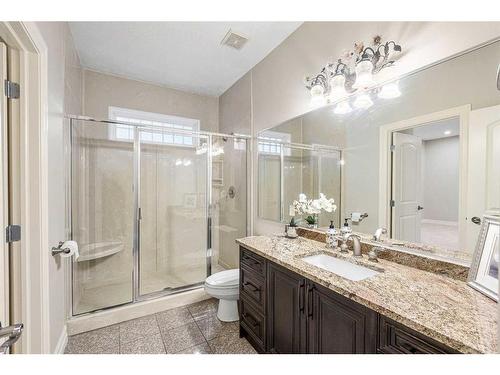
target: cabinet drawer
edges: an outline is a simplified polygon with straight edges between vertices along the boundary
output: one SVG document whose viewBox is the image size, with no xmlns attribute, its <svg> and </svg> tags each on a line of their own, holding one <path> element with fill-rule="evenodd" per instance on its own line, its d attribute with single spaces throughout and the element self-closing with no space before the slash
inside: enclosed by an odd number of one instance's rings
<svg viewBox="0 0 500 375">
<path fill-rule="evenodd" d="M 250 270 L 254 271 L 257 276 L 265 277 L 266 273 L 266 264 L 265 259 L 242 247 L 240 247 L 240 261 L 241 265 L 246 267 Z"/>
<path fill-rule="evenodd" d="M 247 333 L 250 334 L 256 343 L 263 349 L 265 348 L 264 342 L 265 334 L 265 317 L 244 300 L 240 300 L 240 323 Z"/>
<path fill-rule="evenodd" d="M 265 283 L 264 279 L 254 276 L 254 272 L 250 271 L 243 265 L 240 269 L 240 298 L 248 300 L 254 303 L 260 312 L 264 312 L 265 304 Z"/>
<path fill-rule="evenodd" d="M 408 328 L 383 316 L 380 316 L 379 325 L 379 343 L 378 352 L 388 354 L 432 354 L 457 353 L 457 352 L 443 345 Z"/>
</svg>

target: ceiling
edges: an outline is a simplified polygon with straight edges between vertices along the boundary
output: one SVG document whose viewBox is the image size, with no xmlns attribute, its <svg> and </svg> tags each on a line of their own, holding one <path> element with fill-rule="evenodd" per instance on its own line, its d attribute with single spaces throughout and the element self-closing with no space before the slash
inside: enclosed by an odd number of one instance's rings
<svg viewBox="0 0 500 375">
<path fill-rule="evenodd" d="M 302 22 L 69 22 L 81 63 L 84 68 L 166 86 L 172 88 L 205 95 L 219 96 L 260 61 L 300 26 Z M 229 29 L 247 38 L 248 42 L 239 50 L 220 44 Z"/>
<path fill-rule="evenodd" d="M 460 132 L 460 128 L 459 121 L 458 117 L 437 121 L 424 125 L 419 126 L 408 130 L 403 132 L 415 135 L 419 137 L 424 141 L 449 137 L 458 136 Z"/>
</svg>

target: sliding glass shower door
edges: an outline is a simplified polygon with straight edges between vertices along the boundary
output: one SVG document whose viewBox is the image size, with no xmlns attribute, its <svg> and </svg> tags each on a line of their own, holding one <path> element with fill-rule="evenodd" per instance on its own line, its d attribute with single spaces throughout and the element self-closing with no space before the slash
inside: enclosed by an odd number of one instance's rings
<svg viewBox="0 0 500 375">
<path fill-rule="evenodd" d="M 71 238 L 78 243 L 80 251 L 79 259 L 72 258 L 72 314 L 77 315 L 177 292 L 199 286 L 212 272 L 238 267 L 238 248 L 234 239 L 246 236 L 247 218 L 247 138 L 194 132 L 175 125 L 154 126 L 128 123 L 112 123 L 94 120 L 70 119 L 70 184 L 68 190 L 71 202 Z"/>
<path fill-rule="evenodd" d="M 138 177 L 139 181 L 137 194 L 138 204 L 138 270 L 137 274 L 138 288 L 137 295 L 141 296 L 171 291 L 199 284 L 204 281 L 207 275 L 207 261 L 208 211 L 207 207 L 208 153 L 204 152 L 208 147 L 208 137 L 194 133 L 164 129 L 138 128 Z"/>
<path fill-rule="evenodd" d="M 133 259 L 134 209 L 135 205 L 133 189 L 134 183 L 134 147 L 133 132 L 127 133 L 110 124 L 72 119 L 70 128 L 71 156 L 70 170 L 71 174 L 71 237 L 79 244 L 79 258 L 72 258 L 72 301 L 73 315 L 76 315 L 131 302 L 133 301 Z"/>
</svg>

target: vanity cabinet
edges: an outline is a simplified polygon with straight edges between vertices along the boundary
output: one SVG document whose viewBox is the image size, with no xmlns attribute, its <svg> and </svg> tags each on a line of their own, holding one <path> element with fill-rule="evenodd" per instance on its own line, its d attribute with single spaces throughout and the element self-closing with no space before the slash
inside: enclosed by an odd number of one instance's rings
<svg viewBox="0 0 500 375">
<path fill-rule="evenodd" d="M 455 353 L 457 352 L 378 313 L 277 264 L 262 257 L 243 247 L 240 247 L 240 298 L 239 302 L 240 322 L 240 336 L 245 336 L 258 352 L 281 354 L 299 353 L 322 354 L 393 353 L 398 354 L 429 353 Z"/>
<path fill-rule="evenodd" d="M 439 343 L 386 317 L 380 315 L 379 322 L 378 348 L 377 352 L 381 354 L 447 354 L 458 353 L 458 352 Z"/>
<path fill-rule="evenodd" d="M 267 351 L 271 353 L 306 353 L 306 334 L 305 287 L 306 279 L 277 265 L 270 262 L 268 265 L 267 286 L 268 291 L 267 296 L 268 303 L 267 316 Z"/>
<path fill-rule="evenodd" d="M 343 354 L 376 353 L 377 323 L 377 314 L 373 311 L 340 295 L 335 293 L 328 289 L 314 283 L 307 282 L 307 352 L 313 354 Z"/>
</svg>

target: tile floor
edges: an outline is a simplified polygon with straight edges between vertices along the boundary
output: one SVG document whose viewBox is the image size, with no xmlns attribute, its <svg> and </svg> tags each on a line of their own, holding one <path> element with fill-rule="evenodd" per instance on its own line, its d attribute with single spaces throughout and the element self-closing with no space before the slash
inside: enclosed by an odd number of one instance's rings
<svg viewBox="0 0 500 375">
<path fill-rule="evenodd" d="M 183 307 L 173 309 L 73 336 L 69 338 L 65 353 L 70 354 L 205 354 L 213 353 L 220 354 L 255 354 L 256 352 L 246 339 L 239 337 L 239 322 L 225 323 L 219 321 L 216 316 L 217 300 L 211 299 Z"/>
</svg>

